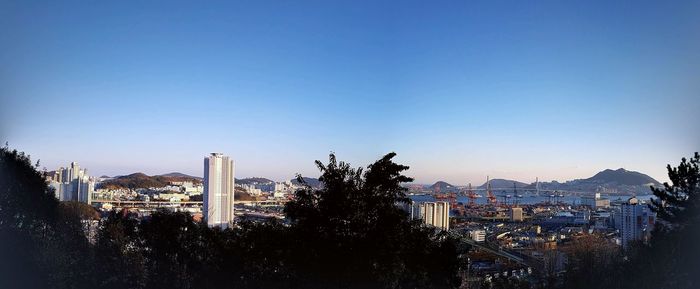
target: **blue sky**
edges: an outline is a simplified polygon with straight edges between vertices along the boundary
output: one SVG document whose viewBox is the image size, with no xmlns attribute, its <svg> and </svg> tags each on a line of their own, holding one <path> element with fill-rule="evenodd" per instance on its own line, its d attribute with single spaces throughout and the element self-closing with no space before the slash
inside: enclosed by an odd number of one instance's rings
<svg viewBox="0 0 700 289">
<path fill-rule="evenodd" d="M 295 173 L 317 176 L 312 160 L 326 158 L 329 151 L 359 167 L 392 150 L 398 153 L 397 160 L 412 167 L 408 174 L 425 184 L 444 179 L 455 184 L 482 183 L 487 175 L 524 181 L 583 178 L 606 168 L 625 168 L 644 172 L 665 181 L 665 166 L 700 149 L 700 2 L 675 1 L 669 6 L 657 1 L 577 1 L 394 1 L 203 1 L 75 1 L 0 1 L 0 138 L 39 159 L 49 170 L 76 160 L 96 175 L 116 175 L 141 171 L 152 175 L 174 171 L 202 175 L 202 157 L 213 151 L 225 152 L 237 161 L 237 177 L 264 176 L 279 180 L 291 178 Z"/>
</svg>

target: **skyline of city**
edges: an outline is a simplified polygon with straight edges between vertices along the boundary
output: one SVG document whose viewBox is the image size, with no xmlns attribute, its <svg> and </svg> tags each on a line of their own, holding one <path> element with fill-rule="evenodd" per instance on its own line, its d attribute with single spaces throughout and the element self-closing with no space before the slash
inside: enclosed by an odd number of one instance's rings
<svg viewBox="0 0 700 289">
<path fill-rule="evenodd" d="M 296 174 L 317 177 L 314 160 L 324 160 L 331 151 L 358 167 L 394 150 L 398 161 L 411 167 L 408 173 L 420 184 L 442 180 L 455 184 L 482 183 L 486 176 L 530 182 L 536 178 L 561 181 L 588 177 L 604 169 L 624 168 L 645 173 L 662 182 L 667 180 L 665 166 L 697 149 L 700 140 L 699 115 L 700 21 L 692 12 L 700 10 L 700 3 L 684 2 L 669 7 L 655 2 L 620 3 L 592 2 L 567 5 L 560 3 L 452 3 L 429 7 L 419 3 L 299 3 L 291 4 L 251 3 L 219 3 L 216 8 L 187 2 L 85 5 L 77 3 L 0 3 L 0 37 L 7 40 L 0 48 L 0 98 L 0 140 L 29 153 L 49 169 L 74 161 L 90 168 L 95 175 L 119 175 L 141 172 L 151 175 L 175 171 L 200 176 L 199 157 L 211 151 L 225 151 L 238 161 L 240 176 L 288 180 Z"/>
</svg>

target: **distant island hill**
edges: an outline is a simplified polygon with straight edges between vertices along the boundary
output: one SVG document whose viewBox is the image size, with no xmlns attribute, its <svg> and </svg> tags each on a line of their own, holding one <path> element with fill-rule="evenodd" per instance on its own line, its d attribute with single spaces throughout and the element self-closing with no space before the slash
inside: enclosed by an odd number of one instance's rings
<svg viewBox="0 0 700 289">
<path fill-rule="evenodd" d="M 583 179 L 578 179 L 562 182 L 553 181 L 545 182 L 541 181 L 528 184 L 520 181 L 505 179 L 492 179 L 478 186 L 474 186 L 472 190 L 486 190 L 489 183 L 492 190 L 512 192 L 520 190 L 522 192 L 539 191 L 561 191 L 589 193 L 600 192 L 611 194 L 631 195 L 638 194 L 651 194 L 650 187 L 660 187 L 663 185 L 653 178 L 645 174 L 620 168 L 616 170 L 608 169 L 602 171 L 589 178 Z M 464 186 L 453 185 L 444 181 L 439 181 L 431 185 L 422 185 L 412 184 L 408 186 L 413 189 L 420 189 L 440 193 L 446 193 L 462 191 L 467 188 Z"/>
</svg>

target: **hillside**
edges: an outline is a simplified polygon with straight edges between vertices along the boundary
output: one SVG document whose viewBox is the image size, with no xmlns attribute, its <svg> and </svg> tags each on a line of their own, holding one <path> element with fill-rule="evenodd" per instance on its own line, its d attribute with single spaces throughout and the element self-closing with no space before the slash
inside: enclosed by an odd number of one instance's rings
<svg viewBox="0 0 700 289">
<path fill-rule="evenodd" d="M 635 171 L 629 171 L 622 168 L 615 170 L 607 169 L 598 173 L 592 177 L 584 180 L 586 181 L 600 183 L 615 183 L 623 185 L 635 186 L 642 185 L 651 185 L 660 186 L 661 184 L 657 181 L 649 176 Z"/>
<path fill-rule="evenodd" d="M 315 188 L 317 189 L 322 187 L 322 183 L 320 182 L 318 178 L 302 177 L 302 178 L 306 184 L 313 188 Z M 300 184 L 296 178 L 292 179 L 291 180 L 291 181 L 293 184 L 298 185 Z"/>
<path fill-rule="evenodd" d="M 158 175 L 160 176 L 176 178 L 180 178 L 197 179 L 204 179 L 202 178 L 189 175 L 177 172 L 170 172 L 172 173 Z"/>
<path fill-rule="evenodd" d="M 123 189 L 158 188 L 167 186 L 172 182 L 190 181 L 197 184 L 201 183 L 201 179 L 183 174 L 177 173 L 172 173 L 164 175 L 149 176 L 140 172 L 124 176 L 119 176 L 102 182 L 97 185 L 101 188 L 112 189 Z"/>
<path fill-rule="evenodd" d="M 244 185 L 245 184 L 262 184 L 273 183 L 275 182 L 271 180 L 266 178 L 258 177 L 253 177 L 249 178 L 237 179 L 235 180 L 236 184 Z"/>
<path fill-rule="evenodd" d="M 660 187 L 661 183 L 646 174 L 621 168 L 616 170 L 608 169 L 598 172 L 594 176 L 584 179 L 580 179 L 572 180 L 561 183 L 555 181 L 547 182 L 540 182 L 540 189 L 545 190 L 561 190 L 585 192 L 593 192 L 602 191 L 614 194 L 622 194 L 626 195 L 635 194 L 651 194 L 650 186 Z M 529 189 L 534 189 L 534 184 L 528 186 Z"/>
<path fill-rule="evenodd" d="M 516 188 L 524 188 L 528 186 L 528 184 L 521 182 L 513 180 L 503 179 L 492 179 L 490 180 L 491 186 L 492 188 L 505 189 L 512 189 L 514 184 Z M 478 189 L 485 189 L 487 185 L 486 181 L 485 183 L 478 187 Z"/>
<path fill-rule="evenodd" d="M 443 181 L 439 181 L 430 186 L 430 189 L 435 192 L 443 192 L 441 193 L 447 192 L 456 191 L 459 189 L 458 188 L 446 182 Z"/>
</svg>

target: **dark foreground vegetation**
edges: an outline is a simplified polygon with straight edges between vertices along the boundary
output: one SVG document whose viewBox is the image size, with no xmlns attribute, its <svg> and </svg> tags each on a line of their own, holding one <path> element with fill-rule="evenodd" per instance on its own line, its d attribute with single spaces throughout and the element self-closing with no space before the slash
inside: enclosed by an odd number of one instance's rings
<svg viewBox="0 0 700 289">
<path fill-rule="evenodd" d="M 82 220 L 99 218 L 90 207 L 75 203 L 59 203 L 28 156 L 5 147 L 0 150 L 0 288 L 456 288 L 460 286 L 460 248 L 454 239 L 412 221 L 395 205 L 407 200 L 400 183 L 412 181 L 401 173 L 409 168 L 392 162 L 393 152 L 363 170 L 338 161 L 331 155 L 327 165 L 317 161 L 324 188 L 297 191 L 295 200 L 284 208 L 291 224 L 243 222 L 233 229 L 213 229 L 194 221 L 190 215 L 182 213 L 159 212 L 144 220 L 138 220 L 126 212 L 114 212 L 102 221 L 91 241 L 86 236 Z M 570 256 L 566 275 L 540 282 L 498 281 L 484 286 L 495 288 L 698 288 L 700 275 L 700 198 L 698 165 L 700 161 L 697 152 L 691 160 L 683 159 L 678 168 L 668 168 L 672 184 L 654 192 L 660 199 L 653 205 L 661 221 L 648 245 L 641 244 L 626 253 L 612 247 L 591 246 L 595 240 L 583 241 L 581 248 Z"/>
<path fill-rule="evenodd" d="M 0 153 L 0 168 L 2 172 L 0 199 L 0 261 L 0 288 L 366 288 L 452 288 L 458 286 L 456 249 L 453 239 L 410 220 L 395 204 L 407 200 L 400 183 L 412 181 L 401 173 L 408 168 L 392 161 L 392 153 L 364 169 L 355 169 L 331 156 L 328 164 L 317 163 L 322 173 L 323 189 L 298 191 L 296 201 L 289 203 L 285 210 L 292 222 L 288 226 L 274 221 L 262 224 L 245 222 L 235 229 L 220 230 L 195 222 L 190 215 L 183 213 L 160 212 L 140 221 L 125 212 L 112 212 L 102 223 L 92 244 L 85 236 L 80 220 L 88 217 L 90 209 L 72 203 L 60 204 L 47 187 L 41 174 L 24 154 L 4 148 Z"/>
</svg>

